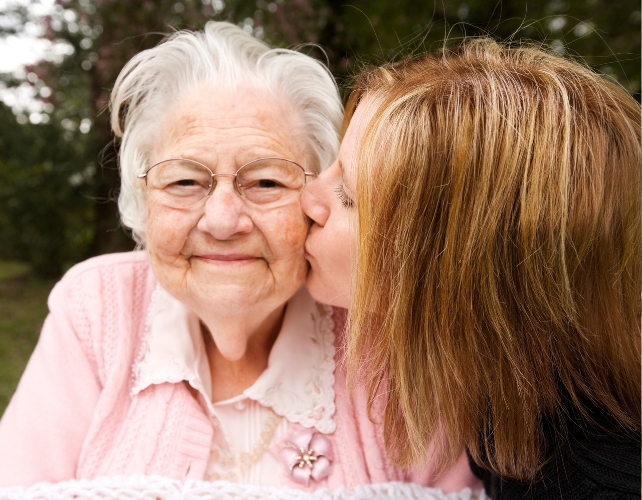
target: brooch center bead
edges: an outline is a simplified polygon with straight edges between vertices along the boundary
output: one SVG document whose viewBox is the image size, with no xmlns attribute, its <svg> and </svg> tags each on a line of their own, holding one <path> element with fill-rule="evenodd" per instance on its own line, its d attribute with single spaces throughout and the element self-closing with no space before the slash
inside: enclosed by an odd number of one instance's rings
<svg viewBox="0 0 642 500">
<path fill-rule="evenodd" d="M 311 448 L 306 451 L 304 448 L 299 448 L 299 454 L 296 458 L 296 462 L 292 465 L 291 469 L 295 467 L 304 468 L 302 467 L 307 466 L 310 468 L 314 468 L 314 462 L 318 461 L 318 457 Z"/>
</svg>

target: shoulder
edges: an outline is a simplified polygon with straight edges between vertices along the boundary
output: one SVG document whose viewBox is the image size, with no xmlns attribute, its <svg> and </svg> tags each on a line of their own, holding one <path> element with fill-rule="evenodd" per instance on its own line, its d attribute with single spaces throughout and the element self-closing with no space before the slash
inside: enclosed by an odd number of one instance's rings
<svg viewBox="0 0 642 500">
<path fill-rule="evenodd" d="M 117 268 L 125 270 L 141 266 L 145 267 L 149 266 L 146 251 L 133 251 L 128 252 L 105 254 L 88 259 L 71 267 L 63 277 L 61 281 L 69 281 L 77 279 L 84 275 L 100 273 L 102 271 L 108 271 Z"/>
<path fill-rule="evenodd" d="M 81 306 L 91 312 L 96 313 L 102 309 L 102 305 L 119 304 L 127 309 L 132 305 L 138 308 L 142 307 L 146 297 L 150 297 L 156 284 L 147 256 L 146 252 L 142 251 L 107 254 L 91 258 L 72 267 L 55 286 L 49 297 L 49 307 L 51 311 L 62 308 L 76 310 Z"/>
<path fill-rule="evenodd" d="M 593 430 L 580 429 L 576 427 L 570 429 L 569 442 L 555 453 L 543 467 L 537 479 L 532 482 L 523 482 L 502 477 L 471 462 L 471 467 L 476 475 L 483 481 L 487 494 L 494 499 L 524 499 L 543 500 L 563 498 L 571 500 L 578 499 L 617 500 L 640 499 L 640 468 L 641 464 L 639 436 L 625 437 L 612 433 L 610 434 Z"/>
<path fill-rule="evenodd" d="M 640 434 L 627 436 L 620 433 L 608 433 L 602 430 L 588 429 L 572 429 L 570 437 L 569 451 L 563 463 L 569 463 L 583 484 L 591 485 L 595 492 L 591 498 L 616 498 L 621 499 L 640 498 L 641 479 L 640 475 L 641 461 Z"/>
<path fill-rule="evenodd" d="M 146 315 L 156 282 L 144 251 L 108 254 L 89 259 L 72 267 L 55 286 L 48 299 L 49 323 L 56 328 L 46 330 L 52 334 L 74 337 L 91 363 L 100 375 L 103 382 L 112 368 L 118 370 L 121 363 L 130 363 L 142 335 Z"/>
<path fill-rule="evenodd" d="M 98 293 L 102 296 L 125 286 L 136 286 L 136 282 L 146 281 L 151 274 L 146 252 L 142 251 L 115 253 L 94 257 L 75 265 L 67 271 L 60 281 L 55 286 L 50 297 L 50 303 L 60 296 L 67 296 L 73 293 L 89 294 Z"/>
<path fill-rule="evenodd" d="M 108 254 L 92 258 L 73 266 L 54 287 L 48 299 L 49 313 L 55 318 L 65 318 L 73 328 L 80 340 L 94 344 L 104 331 L 121 331 L 129 326 L 137 326 L 144 314 L 156 283 L 144 251 Z"/>
</svg>

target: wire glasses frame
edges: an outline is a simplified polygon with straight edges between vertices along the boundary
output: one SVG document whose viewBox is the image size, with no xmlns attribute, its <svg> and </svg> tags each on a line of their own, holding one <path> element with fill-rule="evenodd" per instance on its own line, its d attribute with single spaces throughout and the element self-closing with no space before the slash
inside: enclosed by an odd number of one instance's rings
<svg viewBox="0 0 642 500">
<path fill-rule="evenodd" d="M 298 195 L 305 187 L 309 177 L 316 178 L 318 173 L 305 171 L 297 162 L 277 157 L 265 157 L 253 160 L 243 165 L 234 173 L 213 173 L 209 167 L 197 161 L 184 158 L 172 158 L 155 163 L 137 177 L 145 180 L 147 186 L 161 194 L 161 203 L 174 208 L 189 208 L 208 198 L 216 187 L 218 177 L 232 177 L 234 187 L 242 198 L 258 205 L 264 205 L 280 201 L 286 201 L 294 195 Z"/>
</svg>

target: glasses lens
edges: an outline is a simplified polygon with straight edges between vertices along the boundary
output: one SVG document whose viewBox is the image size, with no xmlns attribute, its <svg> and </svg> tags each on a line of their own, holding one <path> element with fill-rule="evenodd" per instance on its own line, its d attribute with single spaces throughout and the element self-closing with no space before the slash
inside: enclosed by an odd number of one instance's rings
<svg viewBox="0 0 642 500">
<path fill-rule="evenodd" d="M 237 181 L 239 189 L 249 201 L 259 204 L 264 204 L 287 201 L 291 198 L 296 197 L 305 185 L 305 175 L 303 169 L 295 163 L 282 159 L 268 159 L 256 160 L 244 166 L 237 172 Z"/>
<path fill-rule="evenodd" d="M 169 160 L 156 165 L 147 172 L 147 185 L 159 199 L 161 203 L 174 208 L 186 208 L 199 202 L 209 194 L 212 183 L 212 177 L 210 171 L 202 165 L 188 160 Z"/>
</svg>

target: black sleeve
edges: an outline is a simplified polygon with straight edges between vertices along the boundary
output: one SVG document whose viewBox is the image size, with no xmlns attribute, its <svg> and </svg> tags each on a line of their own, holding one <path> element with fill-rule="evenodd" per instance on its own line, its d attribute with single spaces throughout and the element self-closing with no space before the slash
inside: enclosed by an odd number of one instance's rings
<svg viewBox="0 0 642 500">
<path fill-rule="evenodd" d="M 569 446 L 562 450 L 555 450 L 534 482 L 523 482 L 504 478 L 475 464 L 469 454 L 469 462 L 473 473 L 482 480 L 487 494 L 490 498 L 498 500 L 547 500 L 551 499 L 576 500 L 632 500 L 641 498 L 641 459 L 639 436 L 624 438 L 611 435 L 601 436 L 584 432 L 569 436 Z"/>
</svg>

